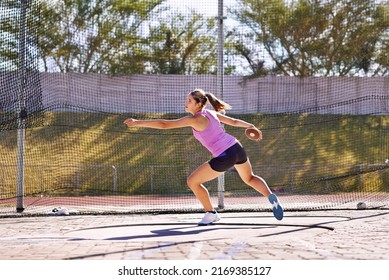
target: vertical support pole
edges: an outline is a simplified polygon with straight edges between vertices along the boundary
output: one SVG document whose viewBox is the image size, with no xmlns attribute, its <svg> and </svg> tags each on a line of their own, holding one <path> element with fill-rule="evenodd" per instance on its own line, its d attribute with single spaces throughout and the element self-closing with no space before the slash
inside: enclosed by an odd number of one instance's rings
<svg viewBox="0 0 389 280">
<path fill-rule="evenodd" d="M 117 193 L 117 169 L 115 165 L 112 165 L 112 167 L 114 171 L 113 185 L 113 189 L 114 193 Z"/>
<path fill-rule="evenodd" d="M 29 0 L 21 0 L 21 13 L 20 20 L 19 43 L 19 81 L 18 106 L 19 106 L 18 111 L 19 114 L 17 122 L 18 127 L 17 128 L 17 199 L 16 212 L 24 212 L 24 154 L 25 132 L 25 121 L 27 117 L 27 113 L 25 101 L 25 94 L 26 72 L 26 14 Z"/>
<path fill-rule="evenodd" d="M 224 38 L 223 23 L 224 19 L 223 12 L 223 0 L 218 0 L 218 58 L 217 62 L 218 66 L 217 77 L 217 81 L 218 89 L 217 87 L 218 96 L 222 99 L 224 98 L 223 94 L 224 90 L 224 67 L 223 63 L 224 55 L 223 57 L 224 51 Z M 224 206 L 224 201 L 225 181 L 225 177 L 224 173 L 218 177 L 218 208 L 223 210 Z"/>
</svg>

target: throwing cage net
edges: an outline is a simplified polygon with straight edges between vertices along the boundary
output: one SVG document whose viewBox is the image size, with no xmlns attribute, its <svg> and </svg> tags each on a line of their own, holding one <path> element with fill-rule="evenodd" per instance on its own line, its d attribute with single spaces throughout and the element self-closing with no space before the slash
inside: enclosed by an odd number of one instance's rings
<svg viewBox="0 0 389 280">
<path fill-rule="evenodd" d="M 195 1 L 191 4 L 180 1 L 120 1 L 2 0 L 0 9 L 0 215 L 49 214 L 53 208 L 65 207 L 73 214 L 102 213 L 172 212 L 203 211 L 200 204 L 186 184 L 186 178 L 195 168 L 210 159 L 210 154 L 193 138 L 191 128 L 164 130 L 126 127 L 122 122 L 127 118 L 154 119 L 160 118 L 171 119 L 185 116 L 184 103 L 188 93 L 196 88 L 211 92 L 233 106 L 226 114 L 252 123 L 262 130 L 264 139 L 260 142 L 249 141 L 244 135 L 244 128 L 224 127 L 245 146 L 255 174 L 263 177 L 282 202 L 285 210 L 356 209 L 359 202 L 364 202 L 366 208 L 389 208 L 389 89 L 388 64 L 389 16 L 387 3 L 378 0 L 367 7 L 361 5 L 372 1 L 341 1 L 332 6 L 340 14 L 345 7 L 365 14 L 365 27 L 381 33 L 377 38 L 365 41 L 365 65 L 356 68 L 356 54 L 334 52 L 335 56 L 345 56 L 345 61 L 332 61 L 331 71 L 315 70 L 306 60 L 292 69 L 293 53 L 299 50 L 293 46 L 287 47 L 274 40 L 280 53 L 272 53 L 264 35 L 275 36 L 276 30 L 266 30 L 263 23 L 255 25 L 238 12 L 245 5 L 258 14 L 257 5 L 280 5 L 295 10 L 288 1 L 223 1 Z M 235 169 L 231 169 L 218 179 L 205 183 L 215 205 L 222 211 L 271 211 L 267 199 L 242 182 Z M 335 44 L 329 30 L 336 28 L 336 15 L 331 25 L 322 30 L 330 50 Z M 224 75 L 220 75 L 220 44 L 223 53 Z M 325 59 L 318 46 L 313 60 Z M 326 11 L 310 7 L 318 19 Z M 313 37 L 311 27 L 303 37 L 308 40 Z M 343 36 L 357 36 L 350 27 Z M 319 8 L 329 7 L 332 1 L 323 1 Z M 351 70 L 344 74 L 348 56 Z M 282 63 L 290 68 L 280 68 L 280 58 L 285 55 Z M 274 12 L 273 18 L 281 18 Z"/>
</svg>

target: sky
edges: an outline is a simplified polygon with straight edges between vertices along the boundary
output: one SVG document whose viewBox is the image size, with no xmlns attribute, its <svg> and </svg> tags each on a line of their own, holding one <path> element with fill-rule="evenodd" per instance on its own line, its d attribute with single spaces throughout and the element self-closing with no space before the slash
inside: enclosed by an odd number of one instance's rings
<svg viewBox="0 0 389 280">
<path fill-rule="evenodd" d="M 209 16 L 217 16 L 218 14 L 218 4 L 219 0 L 195 0 L 197 1 L 189 0 L 191 1 L 185 0 L 187 1 L 179 0 L 167 0 L 166 3 L 173 8 L 182 9 L 183 11 L 188 10 L 195 10 L 204 15 Z M 237 2 L 236 0 L 223 0 L 223 6 L 225 7 L 230 6 Z M 226 8 L 224 8 L 224 15 L 226 15 Z"/>
<path fill-rule="evenodd" d="M 198 0 L 194 1 L 182 0 L 167 0 L 164 4 L 169 6 L 173 9 L 184 13 L 186 12 L 195 11 L 204 16 L 209 17 L 217 17 L 218 15 L 219 0 Z M 231 27 L 236 25 L 236 22 L 232 19 L 227 17 L 227 7 L 233 7 L 239 0 L 223 0 L 223 15 L 225 19 L 224 22 L 225 26 Z"/>
</svg>

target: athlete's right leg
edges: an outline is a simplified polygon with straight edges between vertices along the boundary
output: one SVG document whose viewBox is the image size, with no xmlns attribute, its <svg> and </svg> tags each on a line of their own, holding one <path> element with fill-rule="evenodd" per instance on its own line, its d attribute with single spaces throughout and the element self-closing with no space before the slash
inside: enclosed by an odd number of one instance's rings
<svg viewBox="0 0 389 280">
<path fill-rule="evenodd" d="M 268 197 L 271 193 L 271 191 L 264 179 L 258 176 L 253 174 L 252 167 L 250 162 L 248 158 L 247 161 L 241 164 L 237 164 L 234 166 L 242 180 L 248 185 L 250 186 L 259 192 L 266 197 Z"/>
<path fill-rule="evenodd" d="M 210 211 L 214 210 L 214 209 L 210 200 L 209 194 L 207 189 L 202 184 L 206 182 L 216 178 L 224 172 L 218 172 L 212 169 L 209 163 L 207 162 L 196 169 L 187 179 L 187 183 L 189 187 L 193 192 L 204 208 L 205 211 Z"/>
</svg>

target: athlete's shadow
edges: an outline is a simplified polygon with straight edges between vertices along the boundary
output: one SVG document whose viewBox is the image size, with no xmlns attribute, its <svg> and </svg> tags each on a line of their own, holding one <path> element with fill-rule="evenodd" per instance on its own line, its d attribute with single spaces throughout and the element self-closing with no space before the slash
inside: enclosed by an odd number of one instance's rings
<svg viewBox="0 0 389 280">
<path fill-rule="evenodd" d="M 197 235 L 208 232 L 224 230 L 247 229 L 247 227 L 227 227 L 218 225 L 218 226 L 214 225 L 204 226 L 195 226 L 190 226 L 185 227 L 165 228 L 153 230 L 150 230 L 150 234 L 138 235 L 128 236 L 114 237 L 103 239 L 106 240 L 130 240 L 148 238 L 168 237 L 175 236 L 182 236 Z M 256 229 L 264 228 L 264 226 L 255 226 Z M 265 226 L 268 228 L 272 228 L 272 226 Z M 249 227 L 253 229 L 255 227 Z"/>
<path fill-rule="evenodd" d="M 314 224 L 307 224 L 293 223 L 289 224 L 249 223 L 217 223 L 213 225 L 203 226 L 199 226 L 193 223 L 166 223 L 136 224 L 114 225 L 105 226 L 73 230 L 73 232 L 118 228 L 122 227 L 127 229 L 144 227 L 147 234 L 129 235 L 103 238 L 100 240 L 115 241 L 121 240 L 119 241 L 142 239 L 148 239 L 165 237 L 184 236 L 197 235 L 213 231 L 248 229 L 257 230 L 273 228 L 284 228 L 286 229 L 269 233 L 258 234 L 257 237 L 266 237 L 293 233 L 305 230 L 314 229 L 334 230 L 334 228 L 329 226 L 331 224 L 353 220 L 360 219 L 389 214 L 387 213 L 376 214 L 353 218 L 347 217 L 333 216 L 336 219 Z M 87 240 L 87 238 L 73 238 L 68 241 L 74 241 Z M 293 218 L 311 218 L 316 216 L 306 216 L 296 216 Z M 317 216 L 321 217 L 327 218 L 332 216 Z M 159 229 L 151 229 L 157 227 Z M 339 218 L 343 218 L 340 221 Z M 235 233 L 231 233 L 232 236 Z"/>
</svg>

